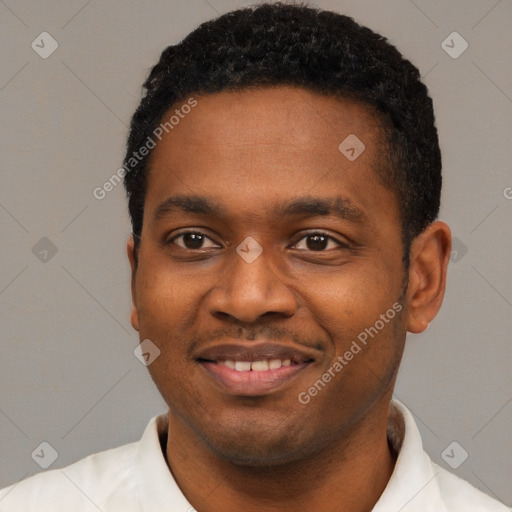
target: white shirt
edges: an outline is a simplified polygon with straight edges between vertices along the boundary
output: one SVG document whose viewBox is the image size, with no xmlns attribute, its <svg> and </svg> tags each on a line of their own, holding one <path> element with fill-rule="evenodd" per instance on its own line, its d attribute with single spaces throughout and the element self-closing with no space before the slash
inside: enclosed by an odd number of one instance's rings
<svg viewBox="0 0 512 512">
<path fill-rule="evenodd" d="M 195 511 L 181 491 L 168 468 L 160 443 L 160 436 L 166 435 L 167 425 L 166 413 L 151 419 L 141 439 L 136 442 L 94 454 L 64 468 L 51 470 L 30 477 L 0 491 L 0 512 L 103 512 L 190 512 Z M 484 494 L 463 480 L 433 463 L 423 449 L 420 435 L 412 415 L 400 402 L 393 400 L 391 404 L 388 437 L 398 455 L 392 476 L 372 512 L 510 512 L 510 509 Z"/>
</svg>

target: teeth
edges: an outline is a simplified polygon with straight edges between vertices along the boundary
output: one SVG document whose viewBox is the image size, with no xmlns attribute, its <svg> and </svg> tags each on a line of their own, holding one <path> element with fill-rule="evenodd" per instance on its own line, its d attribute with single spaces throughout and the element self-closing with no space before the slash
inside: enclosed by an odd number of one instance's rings
<svg viewBox="0 0 512 512">
<path fill-rule="evenodd" d="M 282 361 L 279 359 L 272 359 L 268 361 L 269 369 L 277 369 L 281 367 L 282 365 Z"/>
<path fill-rule="evenodd" d="M 235 362 L 235 370 L 240 371 L 250 371 L 251 369 L 251 362 L 240 361 L 236 361 L 238 362 Z"/>
<path fill-rule="evenodd" d="M 291 360 L 289 359 L 284 360 L 278 359 L 271 359 L 269 360 L 261 360 L 252 362 L 248 361 L 235 361 L 231 360 L 217 361 L 218 364 L 226 366 L 231 369 L 238 371 L 262 371 L 273 370 L 281 368 L 282 366 L 286 367 L 291 366 Z"/>
<path fill-rule="evenodd" d="M 255 371 L 265 371 L 269 369 L 269 363 L 265 360 L 261 360 L 263 361 L 258 361 L 252 362 L 251 367 L 252 370 Z"/>
</svg>

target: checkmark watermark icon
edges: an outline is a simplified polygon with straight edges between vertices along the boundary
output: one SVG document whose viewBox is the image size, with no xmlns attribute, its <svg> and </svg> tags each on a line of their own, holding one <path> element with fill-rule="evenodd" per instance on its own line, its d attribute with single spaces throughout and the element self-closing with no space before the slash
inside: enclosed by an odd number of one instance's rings
<svg viewBox="0 0 512 512">
<path fill-rule="evenodd" d="M 467 451 L 456 441 L 454 441 L 445 448 L 441 454 L 441 456 L 446 463 L 453 469 L 457 469 L 459 467 L 468 459 L 469 455 Z"/>
<path fill-rule="evenodd" d="M 236 248 L 236 252 L 248 263 L 252 263 L 260 256 L 263 251 L 263 249 L 259 243 L 253 238 L 249 236 Z"/>
<path fill-rule="evenodd" d="M 150 340 L 149 339 L 145 339 L 135 348 L 133 352 L 135 356 L 140 362 L 146 366 L 148 366 L 151 364 L 160 356 L 161 352 L 157 345 Z"/>
<path fill-rule="evenodd" d="M 354 161 L 365 151 L 366 147 L 364 143 L 354 134 L 350 134 L 339 144 L 338 148 L 341 153 L 350 161 Z"/>
<path fill-rule="evenodd" d="M 468 49 L 469 45 L 467 41 L 457 32 L 451 32 L 441 44 L 442 49 L 453 59 L 457 59 Z"/>
<path fill-rule="evenodd" d="M 34 449 L 31 455 L 32 458 L 41 468 L 46 469 L 52 465 L 56 461 L 58 457 L 58 453 L 49 442 L 43 441 Z"/>
<path fill-rule="evenodd" d="M 31 46 L 34 51 L 43 59 L 49 58 L 57 49 L 59 45 L 57 41 L 47 32 L 42 32 L 32 41 Z"/>
</svg>

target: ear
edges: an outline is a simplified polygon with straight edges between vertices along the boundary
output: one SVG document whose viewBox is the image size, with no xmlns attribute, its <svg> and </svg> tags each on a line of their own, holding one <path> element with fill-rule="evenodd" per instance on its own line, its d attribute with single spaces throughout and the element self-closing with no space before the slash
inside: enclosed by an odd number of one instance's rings
<svg viewBox="0 0 512 512">
<path fill-rule="evenodd" d="M 409 273 L 409 282 L 407 291 L 408 303 L 408 331 L 412 333 L 419 333 L 425 331 L 440 309 L 445 293 L 448 264 L 451 252 L 451 231 L 444 222 L 435 221 L 414 239 L 411 245 Z"/>
<path fill-rule="evenodd" d="M 131 318 L 131 324 L 134 329 L 138 331 L 140 330 L 139 315 L 138 316 L 136 293 L 136 278 L 137 264 L 135 252 L 134 238 L 131 234 L 127 242 L 127 253 L 131 268 L 131 284 L 132 306 L 130 318 Z"/>
</svg>

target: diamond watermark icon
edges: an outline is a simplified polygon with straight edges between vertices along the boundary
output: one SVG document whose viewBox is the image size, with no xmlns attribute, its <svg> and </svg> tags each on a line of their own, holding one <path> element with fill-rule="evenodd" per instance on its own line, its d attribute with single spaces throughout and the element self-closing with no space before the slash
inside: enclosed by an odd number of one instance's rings
<svg viewBox="0 0 512 512">
<path fill-rule="evenodd" d="M 350 161 L 354 161 L 365 151 L 366 147 L 362 141 L 354 134 L 350 134 L 341 142 L 338 148 L 341 153 Z"/>
<path fill-rule="evenodd" d="M 135 348 L 133 353 L 138 360 L 146 366 L 148 366 L 159 356 L 161 352 L 159 348 L 149 339 L 145 339 Z"/>
<path fill-rule="evenodd" d="M 257 241 L 253 238 L 249 236 L 236 248 L 236 251 L 247 263 L 251 263 L 255 261 L 263 251 L 263 249 Z"/>
<path fill-rule="evenodd" d="M 32 252 L 41 262 L 46 263 L 56 254 L 58 249 L 52 241 L 46 237 L 42 237 L 32 248 Z"/>
<path fill-rule="evenodd" d="M 32 41 L 31 46 L 32 48 L 41 58 L 46 59 L 51 56 L 58 47 L 58 42 L 47 32 L 42 32 Z"/>
<path fill-rule="evenodd" d="M 31 457 L 41 468 L 46 469 L 53 464 L 58 457 L 58 453 L 48 442 L 44 441 L 39 444 L 36 449 L 32 452 Z"/>
<path fill-rule="evenodd" d="M 446 463 L 453 469 L 456 469 L 462 465 L 466 461 L 469 456 L 468 452 L 458 443 L 458 442 L 454 441 L 445 448 L 441 454 L 441 456 Z"/>
<path fill-rule="evenodd" d="M 469 46 L 468 42 L 457 32 L 452 32 L 441 44 L 442 49 L 452 58 L 455 59 L 459 58 L 467 49 Z"/>
<path fill-rule="evenodd" d="M 458 263 L 465 255 L 468 251 L 468 247 L 457 237 L 453 237 L 452 244 L 452 248 L 450 258 L 451 263 Z"/>
</svg>

